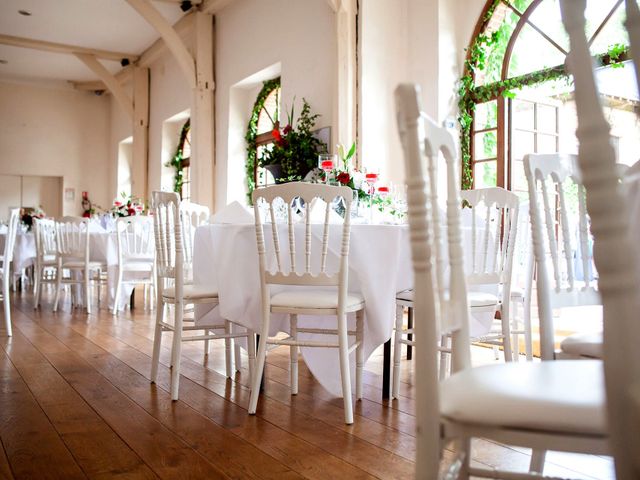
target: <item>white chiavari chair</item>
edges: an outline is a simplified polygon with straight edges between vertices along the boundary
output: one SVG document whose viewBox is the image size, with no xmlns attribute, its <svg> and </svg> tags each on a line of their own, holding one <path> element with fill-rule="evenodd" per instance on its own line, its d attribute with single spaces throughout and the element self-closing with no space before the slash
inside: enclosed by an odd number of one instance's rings
<svg viewBox="0 0 640 480">
<path fill-rule="evenodd" d="M 57 267 L 56 288 L 53 311 L 57 312 L 62 284 L 83 286 L 84 304 L 87 313 L 91 314 L 91 298 L 90 284 L 94 283 L 100 286 L 102 274 L 107 268 L 106 263 L 90 260 L 89 219 L 85 218 L 65 216 L 55 222 L 56 228 Z M 69 271 L 69 277 L 64 277 L 64 271 Z M 98 301 L 100 297 L 100 292 L 98 288 Z"/>
<path fill-rule="evenodd" d="M 253 378 L 255 353 L 255 333 L 247 329 L 241 332 L 230 333 L 227 320 L 223 325 L 185 324 L 185 311 L 192 311 L 184 307 L 199 304 L 219 304 L 217 287 L 206 285 L 194 285 L 190 276 L 192 271 L 192 251 L 189 247 L 185 248 L 185 229 L 183 221 L 188 223 L 189 211 L 181 208 L 179 196 L 173 192 L 162 192 L 154 191 L 152 195 L 152 206 L 154 214 L 154 224 L 156 259 L 156 293 L 157 299 L 156 322 L 152 360 L 151 382 L 156 383 L 159 362 L 162 334 L 168 331 L 173 332 L 173 342 L 171 350 L 171 398 L 177 401 L 179 393 L 179 381 L 182 341 L 205 341 L 217 339 L 228 339 L 247 337 L 249 357 L 249 378 Z M 165 308 L 168 304 L 174 306 L 174 320 L 171 324 L 165 320 Z M 227 348 L 226 371 L 228 377 L 232 377 L 231 357 Z M 184 331 L 204 331 L 201 335 L 182 336 Z M 224 333 L 214 333 L 218 330 L 224 330 Z"/>
<path fill-rule="evenodd" d="M 116 278 L 116 287 L 112 311 L 115 316 L 118 310 L 123 285 L 144 285 L 144 302 L 146 308 L 147 302 L 147 289 L 155 286 L 154 257 L 155 253 L 153 223 L 151 217 L 145 216 L 129 216 L 116 219 L 116 228 L 117 250 L 118 260 Z"/>
<path fill-rule="evenodd" d="M 298 348 L 304 347 L 336 348 L 339 354 L 345 415 L 345 423 L 353 424 L 353 409 L 351 392 L 350 353 L 356 350 L 356 400 L 362 399 L 362 374 L 364 359 L 363 340 L 364 300 L 361 294 L 348 292 L 348 265 L 352 192 L 348 187 L 294 182 L 254 190 L 253 197 L 262 299 L 262 328 L 257 357 L 258 361 L 250 398 L 249 413 L 255 415 L 268 344 L 289 346 L 291 363 L 291 392 L 296 395 L 298 390 Z M 336 316 L 338 329 L 298 327 L 298 315 Z M 285 338 L 270 337 L 271 314 L 288 314 L 290 318 L 289 336 Z M 331 203 L 336 197 L 341 198 L 345 205 L 343 225 L 329 225 Z M 316 238 L 312 232 L 312 211 L 314 205 L 322 206 L 319 200 L 325 201 L 321 238 Z M 326 341 L 301 339 L 300 334 L 329 335 Z M 263 221 L 260 206 L 263 201 L 268 205 L 269 221 Z M 339 256 L 334 270 L 328 257 L 331 250 Z M 355 312 L 355 329 L 349 329 L 347 316 Z M 331 242 L 330 229 L 339 229 L 340 233 L 336 242 Z M 273 246 L 267 252 L 266 235 L 272 235 Z M 279 211 L 284 218 L 278 223 Z M 355 337 L 353 343 L 349 343 L 350 337 Z M 281 242 L 280 235 L 286 238 Z"/>
<path fill-rule="evenodd" d="M 467 296 L 471 313 L 494 315 L 500 311 L 499 330 L 493 329 L 481 337 L 473 337 L 472 341 L 503 347 L 505 361 L 511 361 L 513 357 L 510 320 L 511 280 L 514 247 L 517 233 L 519 198 L 503 188 L 491 188 L 463 191 L 461 197 L 470 209 L 470 232 L 471 250 L 466 273 L 467 282 L 470 286 Z M 392 398 L 398 398 L 399 391 L 401 360 L 401 345 L 414 346 L 416 341 L 409 336 L 413 334 L 413 328 L 403 328 L 403 311 L 405 307 L 413 309 L 414 295 L 413 289 L 396 294 L 396 319 L 394 333 L 394 354 L 392 388 Z M 441 338 L 441 352 L 440 377 L 444 378 L 449 372 L 450 338 L 446 335 Z M 431 222 L 440 221 L 439 211 L 437 209 Z M 437 256 L 444 257 L 444 249 L 438 247 Z"/>
<path fill-rule="evenodd" d="M 438 479 L 442 447 L 450 440 L 456 440 L 458 455 L 448 478 L 468 479 L 470 475 L 488 478 L 516 479 L 541 478 L 537 473 L 517 474 L 479 468 L 470 466 L 470 438 L 479 437 L 528 448 L 593 453 L 608 452 L 602 362 L 565 360 L 536 362 L 510 362 L 471 368 L 468 323 L 469 314 L 464 273 L 461 238 L 459 181 L 457 151 L 451 134 L 438 126 L 419 110 L 419 87 L 407 83 L 395 89 L 399 131 L 405 155 L 408 192 L 408 212 L 415 285 L 415 309 L 416 361 L 422 368 L 416 378 L 416 479 Z M 447 213 L 446 236 L 448 243 L 448 290 L 442 286 L 441 275 L 434 271 L 435 250 L 440 242 L 441 228 L 433 224 L 431 211 L 437 207 L 437 195 L 425 180 L 423 159 L 426 155 L 427 178 L 432 179 L 440 152 L 444 155 L 447 166 Z M 438 382 L 438 328 L 452 335 L 452 376 Z M 540 240 L 534 234 L 534 244 Z"/>
<path fill-rule="evenodd" d="M 561 342 L 559 351 L 555 352 L 555 334 L 552 310 L 586 306 L 601 305 L 592 259 L 592 237 L 589 230 L 589 221 L 586 210 L 586 198 L 576 156 L 559 154 L 529 154 L 524 157 L 524 167 L 529 187 L 531 226 L 541 240 L 540 250 L 535 256 L 538 277 L 542 266 L 552 274 L 548 277 L 542 276 L 542 288 L 538 288 L 538 309 L 546 318 L 540 328 L 540 345 L 542 358 L 548 360 L 556 357 L 575 358 L 602 358 L 602 332 L 571 334 Z M 572 196 L 576 201 L 572 213 L 570 201 Z M 549 325 L 547 330 L 542 325 Z"/>
<path fill-rule="evenodd" d="M 34 218 L 34 227 L 36 251 L 36 256 L 34 268 L 34 308 L 39 308 L 43 289 L 45 284 L 56 284 L 57 267 L 56 227 L 54 219 Z"/>
<path fill-rule="evenodd" d="M 640 350 L 637 342 L 640 335 L 638 316 L 640 309 L 640 256 L 629 226 L 639 221 L 629 215 L 629 201 L 625 188 L 617 179 L 615 164 L 615 154 L 610 142 L 610 127 L 603 113 L 594 76 L 593 65 L 585 35 L 585 1 L 561 1 L 563 22 L 570 38 L 571 51 L 568 60 L 568 66 L 574 78 L 578 126 L 576 134 L 579 141 L 579 162 L 587 195 L 586 201 L 595 241 L 595 263 L 599 273 L 599 289 L 602 295 L 604 318 L 604 363 L 611 443 L 615 459 L 617 480 L 630 480 L 640 478 L 640 363 Z M 640 12 L 635 0 L 627 0 L 627 27 L 631 41 L 631 51 L 637 71 L 640 64 Z"/>
<path fill-rule="evenodd" d="M 3 254 L 0 257 L 0 275 L 2 278 L 2 298 L 4 306 L 4 310 L 5 324 L 8 336 L 12 336 L 10 293 L 11 267 L 11 263 L 13 259 L 14 246 L 20 219 L 20 209 L 11 209 L 5 241 Z"/>
</svg>

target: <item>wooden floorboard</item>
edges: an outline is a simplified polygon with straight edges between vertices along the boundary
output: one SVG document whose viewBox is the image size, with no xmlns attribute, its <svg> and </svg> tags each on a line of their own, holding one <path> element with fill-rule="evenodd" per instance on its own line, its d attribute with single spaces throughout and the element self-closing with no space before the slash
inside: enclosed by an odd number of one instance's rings
<svg viewBox="0 0 640 480">
<path fill-rule="evenodd" d="M 412 379 L 416 362 L 403 362 L 399 400 L 381 400 L 382 355 L 376 351 L 365 365 L 363 401 L 355 403 L 355 424 L 345 426 L 342 401 L 323 389 L 301 360 L 298 396 L 289 395 L 289 351 L 282 347 L 269 353 L 265 377 L 265 391 L 261 394 L 257 415 L 248 416 L 249 386 L 245 355 L 243 367 L 232 379 L 226 379 L 223 342 L 214 342 L 210 354 L 204 357 L 202 342 L 184 343 L 179 402 L 171 402 L 169 392 L 170 334 L 164 339 L 157 386 L 149 383 L 154 315 L 139 308 L 114 318 L 104 307 L 88 316 L 63 302 L 62 311 L 52 314 L 50 295 L 45 295 L 42 310 L 33 311 L 30 293 L 13 296 L 14 337 L 9 339 L 0 332 L 0 379 L 2 386 L 0 401 L 0 478 L 226 478 L 245 479 L 413 478 L 415 446 L 415 406 Z M 472 463 L 484 466 L 514 467 L 524 471 L 530 458 L 527 450 L 474 439 Z M 611 479 L 610 459 L 589 455 L 586 468 L 578 461 L 554 454 L 545 473 L 588 479 Z"/>
</svg>

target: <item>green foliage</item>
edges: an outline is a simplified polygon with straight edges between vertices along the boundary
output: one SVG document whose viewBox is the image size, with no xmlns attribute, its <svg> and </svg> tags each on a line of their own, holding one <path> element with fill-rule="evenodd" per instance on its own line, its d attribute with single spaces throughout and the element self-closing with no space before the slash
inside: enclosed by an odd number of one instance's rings
<svg viewBox="0 0 640 480">
<path fill-rule="evenodd" d="M 610 46 L 607 52 L 609 59 L 609 65 L 613 68 L 621 68 L 625 65 L 622 63 L 626 57 L 628 53 L 628 47 L 622 44 L 618 43 Z"/>
<path fill-rule="evenodd" d="M 280 87 L 281 83 L 280 77 L 265 81 L 255 101 L 245 135 L 245 139 L 247 143 L 247 158 L 245 167 L 247 186 L 247 194 L 248 202 L 251 203 L 251 199 L 252 193 L 255 188 L 254 172 L 257 159 L 257 145 L 256 141 L 259 116 L 264 107 L 265 100 L 272 91 Z"/>
<path fill-rule="evenodd" d="M 174 154 L 170 161 L 165 164 L 165 166 L 175 168 L 174 183 L 174 192 L 181 194 L 182 190 L 184 165 L 183 160 L 183 149 L 187 135 L 190 129 L 190 119 L 188 119 L 183 126 L 180 133 L 179 141 Z"/>
<path fill-rule="evenodd" d="M 320 114 L 311 114 L 311 107 L 303 97 L 303 107 L 297 122 L 293 125 L 294 112 L 293 107 L 289 116 L 287 125 L 282 129 L 275 125 L 272 134 L 274 142 L 270 148 L 264 150 L 258 161 L 260 168 L 269 165 L 281 165 L 283 174 L 287 179 L 300 180 L 312 169 L 316 167 L 318 154 L 327 151 L 327 145 L 312 134 L 312 130 Z"/>
</svg>

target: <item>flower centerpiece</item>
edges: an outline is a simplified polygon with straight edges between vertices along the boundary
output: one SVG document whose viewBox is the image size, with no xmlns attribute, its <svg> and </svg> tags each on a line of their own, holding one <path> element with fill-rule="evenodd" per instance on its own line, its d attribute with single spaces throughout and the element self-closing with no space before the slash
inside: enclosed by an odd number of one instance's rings
<svg viewBox="0 0 640 480">
<path fill-rule="evenodd" d="M 34 223 L 34 218 L 42 219 L 46 217 L 45 213 L 41 206 L 35 208 L 21 208 L 21 215 L 20 219 L 22 224 L 26 226 L 27 231 L 31 231 Z"/>
<path fill-rule="evenodd" d="M 263 150 L 258 159 L 258 166 L 271 170 L 277 183 L 300 180 L 304 178 L 308 172 L 316 167 L 318 154 L 327 151 L 327 145 L 315 136 L 312 131 L 320 114 L 311 114 L 310 104 L 303 98 L 303 106 L 299 118 L 294 122 L 294 110 L 293 105 L 287 120 L 286 126 L 281 129 L 277 119 L 271 118 L 273 128 L 271 132 L 273 143 Z M 268 114 L 267 110 L 263 110 Z"/>
<path fill-rule="evenodd" d="M 329 177 L 331 177 L 339 184 L 343 186 L 347 186 L 358 193 L 358 200 L 363 200 L 369 197 L 367 187 L 364 181 L 364 174 L 352 165 L 352 159 L 354 158 L 356 150 L 355 141 L 351 146 L 347 152 L 342 144 L 338 144 L 337 148 L 338 150 L 339 163 L 333 171 L 329 172 Z M 321 181 L 326 181 L 326 172 L 321 175 Z"/>
<path fill-rule="evenodd" d="M 125 217 L 139 215 L 143 214 L 145 208 L 144 203 L 137 198 L 122 192 L 119 198 L 115 199 L 109 213 L 114 217 Z"/>
</svg>

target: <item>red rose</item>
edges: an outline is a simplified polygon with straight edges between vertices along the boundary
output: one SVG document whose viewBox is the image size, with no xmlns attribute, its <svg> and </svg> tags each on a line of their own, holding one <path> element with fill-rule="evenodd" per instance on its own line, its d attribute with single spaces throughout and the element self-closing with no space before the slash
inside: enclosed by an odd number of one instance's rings
<svg viewBox="0 0 640 480">
<path fill-rule="evenodd" d="M 285 126 L 283 130 L 284 135 L 287 135 L 292 129 L 291 125 L 289 124 Z"/>
<path fill-rule="evenodd" d="M 272 137 L 274 138 L 276 142 L 280 142 L 282 139 L 282 137 L 279 130 L 276 128 L 274 128 L 271 133 L 272 133 Z"/>
<path fill-rule="evenodd" d="M 348 172 L 342 172 L 338 174 L 337 177 L 338 182 L 342 184 L 343 185 L 347 185 L 351 179 L 351 178 Z"/>
<path fill-rule="evenodd" d="M 133 208 L 128 208 L 127 211 L 128 215 L 131 216 L 135 216 L 136 214 L 136 210 Z"/>
</svg>

